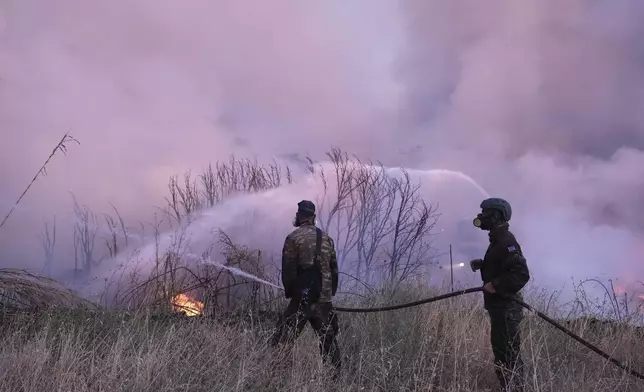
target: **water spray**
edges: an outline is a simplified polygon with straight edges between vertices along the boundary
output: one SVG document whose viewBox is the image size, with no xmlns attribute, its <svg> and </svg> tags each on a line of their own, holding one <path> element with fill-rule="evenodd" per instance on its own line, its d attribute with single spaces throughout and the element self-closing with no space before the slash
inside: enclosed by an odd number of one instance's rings
<svg viewBox="0 0 644 392">
<path fill-rule="evenodd" d="M 428 174 L 432 174 L 445 175 L 455 177 L 464 180 L 475 187 L 485 198 L 489 198 L 490 194 L 476 181 L 471 177 L 464 173 L 460 171 L 439 168 L 437 169 L 431 169 L 427 171 Z"/>
<path fill-rule="evenodd" d="M 283 288 L 272 283 L 244 271 L 235 267 L 225 265 L 217 262 L 208 257 L 199 256 L 195 254 L 190 253 L 185 255 L 187 257 L 202 263 L 215 266 L 226 270 L 236 275 L 248 278 L 255 281 L 278 289 L 283 291 Z"/>
<path fill-rule="evenodd" d="M 465 181 L 477 189 L 484 198 L 489 198 L 490 194 L 475 180 L 471 177 L 463 172 L 455 170 L 440 168 L 426 170 L 416 169 L 407 170 L 408 173 L 412 173 L 429 175 L 431 177 L 450 177 Z M 400 169 L 396 168 L 388 168 L 386 171 L 389 173 L 400 172 Z"/>
</svg>

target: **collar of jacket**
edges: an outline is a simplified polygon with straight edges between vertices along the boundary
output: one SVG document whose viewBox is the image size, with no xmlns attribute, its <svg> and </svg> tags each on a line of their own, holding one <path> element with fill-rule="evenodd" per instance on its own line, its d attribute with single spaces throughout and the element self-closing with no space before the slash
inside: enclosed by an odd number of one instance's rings
<svg viewBox="0 0 644 392">
<path fill-rule="evenodd" d="M 314 224 L 313 219 L 309 218 L 306 218 L 308 219 L 302 221 L 300 225 L 300 227 L 312 225 Z"/>
<path fill-rule="evenodd" d="M 509 224 L 508 222 L 504 222 L 495 228 L 491 230 L 490 229 L 489 236 L 490 242 L 494 242 L 497 239 L 503 234 L 506 233 L 509 229 Z"/>
</svg>

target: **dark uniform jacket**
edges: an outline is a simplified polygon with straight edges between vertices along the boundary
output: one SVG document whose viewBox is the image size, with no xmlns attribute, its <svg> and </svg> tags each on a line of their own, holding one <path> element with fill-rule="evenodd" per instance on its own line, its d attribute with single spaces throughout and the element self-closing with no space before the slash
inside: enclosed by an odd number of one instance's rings
<svg viewBox="0 0 644 392">
<path fill-rule="evenodd" d="M 530 278 L 529 270 L 520 246 L 515 237 L 509 230 L 509 226 L 506 222 L 504 225 L 490 231 L 489 235 L 490 243 L 485 255 L 480 272 L 484 283 L 491 282 L 498 293 L 509 295 L 516 295 L 521 298 L 519 291 L 526 285 Z M 486 292 L 484 292 L 484 303 L 486 309 L 494 308 L 507 307 L 511 301 L 499 295 Z"/>
</svg>

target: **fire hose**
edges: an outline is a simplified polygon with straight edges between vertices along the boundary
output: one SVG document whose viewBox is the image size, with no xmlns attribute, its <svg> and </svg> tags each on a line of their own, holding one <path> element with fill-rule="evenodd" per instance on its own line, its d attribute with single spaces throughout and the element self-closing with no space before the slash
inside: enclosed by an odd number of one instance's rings
<svg viewBox="0 0 644 392">
<path fill-rule="evenodd" d="M 585 340 L 566 328 L 556 321 L 517 298 L 510 296 L 506 297 L 529 311 L 534 313 L 547 322 L 584 346 L 610 362 L 617 367 L 625 371 L 634 377 L 644 380 L 644 375 L 635 370 L 629 366 L 622 363 L 591 343 Z M 471 293 L 482 292 L 483 287 L 475 287 L 453 292 L 413 302 L 396 305 L 371 308 L 354 308 L 334 307 L 334 311 L 352 313 L 367 313 L 384 312 L 413 307 Z"/>
</svg>

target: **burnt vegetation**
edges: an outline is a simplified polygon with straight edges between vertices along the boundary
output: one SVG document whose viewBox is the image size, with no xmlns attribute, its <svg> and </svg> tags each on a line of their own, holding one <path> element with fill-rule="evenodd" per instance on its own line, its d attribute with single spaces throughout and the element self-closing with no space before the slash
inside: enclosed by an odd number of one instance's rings
<svg viewBox="0 0 644 392">
<path fill-rule="evenodd" d="M 302 171 L 323 185 L 315 202 L 318 207 L 318 224 L 335 239 L 341 271 L 341 290 L 335 303 L 365 307 L 410 301 L 447 291 L 443 288 L 428 288 L 425 282 L 433 264 L 432 235 L 439 216 L 436 205 L 423 198 L 418 186 L 404 169 L 392 171 L 377 163 L 363 162 L 336 148 L 328 152 L 325 166 L 312 160 L 297 170 L 276 163 L 264 164 L 235 157 L 209 165 L 201 174 L 189 172 L 169 178 L 166 201 L 152 222 L 130 226 L 114 207 L 99 215 L 73 197 L 73 268 L 77 280 L 88 280 L 96 269 L 116 262 L 119 255 L 135 261 L 143 245 L 154 243 L 153 268 L 144 273 L 132 267 L 110 277 L 93 303 L 83 300 L 52 280 L 13 270 L 0 270 L 0 300 L 3 304 L 0 389 L 16 391 L 64 390 L 93 391 L 330 390 L 327 370 L 321 365 L 313 333 L 307 330 L 291 351 L 267 347 L 276 316 L 285 305 L 282 293 L 272 287 L 237 275 L 216 265 L 196 264 L 186 257 L 187 228 L 204 211 L 236 195 L 262 192 L 293 183 Z M 489 325 L 477 296 L 461 297 L 417 308 L 377 314 L 340 314 L 341 330 L 340 340 L 345 368 L 341 379 L 331 390 L 393 390 L 482 391 L 496 386 L 489 346 Z M 525 294 L 528 303 L 561 319 L 575 332 L 594 341 L 617 358 L 637 368 L 644 369 L 641 302 L 618 294 L 612 285 L 589 279 L 575 285 L 578 299 L 564 308 L 551 293 L 532 291 Z M 529 390 L 596 391 L 642 391 L 642 384 L 610 366 L 534 316 L 529 314 L 523 326 L 524 356 L 529 368 Z M 278 259 L 250 244 L 236 243 L 228 233 L 214 229 L 211 236 L 218 252 L 207 251 L 200 255 L 279 285 Z M 56 256 L 60 219 L 45 223 L 41 237 L 45 275 L 61 267 Z M 607 294 L 598 300 L 587 295 L 587 286 L 602 284 Z M 191 303 L 176 300 L 181 293 L 203 305 L 195 313 Z M 170 246 L 162 246 L 165 233 L 173 233 Z"/>
</svg>

